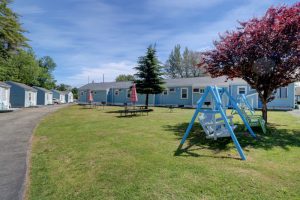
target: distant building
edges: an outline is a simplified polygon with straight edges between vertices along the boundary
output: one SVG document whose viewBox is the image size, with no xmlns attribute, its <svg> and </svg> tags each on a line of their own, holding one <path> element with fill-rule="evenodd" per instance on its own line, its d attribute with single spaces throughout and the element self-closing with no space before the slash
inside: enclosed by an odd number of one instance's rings
<svg viewBox="0 0 300 200">
<path fill-rule="evenodd" d="M 193 78 L 170 79 L 165 80 L 165 89 L 161 94 L 149 95 L 149 104 L 155 106 L 164 106 L 169 105 L 189 107 L 195 107 L 202 95 L 206 86 L 213 85 L 219 86 L 227 89 L 231 95 L 235 98 L 240 94 L 245 94 L 247 97 L 250 103 L 254 108 L 258 109 L 262 108 L 262 103 L 258 96 L 258 93 L 253 89 L 242 79 L 226 80 L 226 77 L 210 78 L 212 77 L 197 77 Z M 132 86 L 132 82 L 106 82 L 102 83 L 89 83 L 79 88 L 79 96 L 78 98 L 79 102 L 88 102 L 87 99 L 89 91 L 92 93 L 94 102 L 106 102 L 113 105 L 122 105 L 130 102 L 130 87 Z M 278 89 L 276 97 L 272 102 L 268 103 L 268 109 L 276 109 L 289 110 L 294 108 L 295 102 L 295 84 L 293 83 L 285 87 Z M 137 104 L 145 104 L 145 94 L 138 94 L 138 100 Z M 223 102 L 227 106 L 228 100 L 224 96 Z"/>
<path fill-rule="evenodd" d="M 63 93 L 65 93 L 65 99 L 66 103 L 73 103 L 74 101 L 73 93 L 71 91 L 67 91 Z"/>
<path fill-rule="evenodd" d="M 0 111 L 3 110 L 8 110 L 10 107 L 10 90 L 11 86 L 3 82 L 0 82 Z"/>
<path fill-rule="evenodd" d="M 63 91 L 59 91 L 54 89 L 51 90 L 53 94 L 53 99 L 55 99 L 59 101 L 61 103 L 66 103 L 65 97 L 65 93 Z"/>
<path fill-rule="evenodd" d="M 53 104 L 53 95 L 52 91 L 46 89 L 41 87 L 33 86 L 37 91 L 37 105 L 49 105 Z"/>
<path fill-rule="evenodd" d="M 22 83 L 15 82 L 11 81 L 8 81 L 5 83 L 11 86 L 10 91 L 10 102 L 12 107 L 27 107 L 36 106 L 37 104 L 37 90 L 29 86 Z"/>
</svg>

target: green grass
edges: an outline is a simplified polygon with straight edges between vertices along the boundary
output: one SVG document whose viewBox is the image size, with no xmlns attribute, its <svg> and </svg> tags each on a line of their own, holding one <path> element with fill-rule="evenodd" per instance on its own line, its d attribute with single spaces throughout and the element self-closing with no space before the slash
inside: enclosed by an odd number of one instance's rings
<svg viewBox="0 0 300 200">
<path fill-rule="evenodd" d="M 194 111 L 190 109 L 176 109 L 170 114 L 166 108 L 157 108 L 147 116 L 141 116 L 121 119 L 115 111 L 121 109 L 117 107 L 107 107 L 103 110 L 91 109 L 84 109 L 78 106 L 71 106 L 57 112 L 43 120 L 37 129 L 34 137 L 30 178 L 29 199 L 140 199 L 300 199 L 300 119 L 285 112 L 269 112 L 270 126 L 267 135 L 262 135 L 260 131 L 256 129 L 260 139 L 255 141 L 248 134 L 242 133 L 237 135 L 247 157 L 247 161 L 241 161 L 233 144 L 229 139 L 214 141 L 206 140 L 198 124 L 196 124 L 181 153 L 175 157 L 174 153 Z M 236 117 L 236 122 L 240 123 Z"/>
</svg>

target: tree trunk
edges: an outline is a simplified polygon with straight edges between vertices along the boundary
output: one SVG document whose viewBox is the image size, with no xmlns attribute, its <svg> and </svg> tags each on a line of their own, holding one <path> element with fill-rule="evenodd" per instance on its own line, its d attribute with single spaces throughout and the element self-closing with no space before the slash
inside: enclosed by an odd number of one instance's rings
<svg viewBox="0 0 300 200">
<path fill-rule="evenodd" d="M 149 95 L 147 92 L 145 102 L 146 109 L 148 109 L 148 105 L 149 99 L 148 101 Z"/>
<path fill-rule="evenodd" d="M 268 111 L 267 106 L 267 102 L 268 101 L 264 100 L 262 102 L 262 116 L 265 121 L 266 124 L 267 122 L 267 109 Z"/>
</svg>

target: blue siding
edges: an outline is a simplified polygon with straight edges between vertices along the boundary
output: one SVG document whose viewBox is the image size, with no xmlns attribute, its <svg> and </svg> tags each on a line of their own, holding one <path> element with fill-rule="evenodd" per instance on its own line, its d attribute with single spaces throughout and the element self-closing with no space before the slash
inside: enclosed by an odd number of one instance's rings
<svg viewBox="0 0 300 200">
<path fill-rule="evenodd" d="M 9 84 L 11 86 L 10 93 L 10 102 L 12 107 L 25 107 L 25 92 L 24 88 L 22 88 L 13 84 L 14 83 L 6 83 Z"/>
<path fill-rule="evenodd" d="M 295 104 L 295 98 L 294 100 L 295 94 L 295 87 L 294 83 L 287 85 L 288 94 L 287 92 L 287 98 L 279 99 L 281 98 L 277 97 L 272 101 L 267 104 L 268 108 L 270 109 L 283 108 L 281 109 L 288 108 L 294 108 Z"/>
<path fill-rule="evenodd" d="M 107 102 L 107 91 L 105 90 L 96 90 L 94 91 L 93 92 L 93 98 L 94 102 Z"/>
<path fill-rule="evenodd" d="M 129 99 L 127 95 L 129 90 L 130 89 L 124 88 L 112 88 L 114 89 L 110 89 L 110 92 L 109 90 L 108 95 L 109 99 L 108 97 L 110 103 L 115 104 L 121 105 L 125 103 L 130 103 L 130 96 Z M 141 105 L 145 104 L 145 100 L 146 96 L 145 94 L 138 94 L 138 102 L 135 104 Z M 149 104 L 152 105 L 153 105 L 154 101 L 154 95 L 149 95 Z M 119 92 L 119 94 L 117 96 L 115 93 L 117 89 Z"/>
<path fill-rule="evenodd" d="M 37 104 L 40 105 L 46 105 L 45 94 L 45 92 L 37 88 L 34 88 L 38 90 L 37 95 Z"/>
<path fill-rule="evenodd" d="M 164 93 L 158 94 L 156 96 L 155 100 L 155 105 L 179 105 L 192 106 L 192 86 L 183 86 L 179 87 L 170 87 L 165 89 L 168 90 L 168 94 L 162 94 Z M 183 88 L 187 88 L 188 90 L 188 98 L 186 99 L 182 99 L 181 96 L 181 89 Z M 169 90 L 170 88 L 174 88 L 174 92 L 170 92 Z"/>
<path fill-rule="evenodd" d="M 195 106 L 198 100 L 201 98 L 202 94 L 198 93 L 193 93 L 193 86 L 177 86 L 165 88 L 168 90 L 168 94 L 163 94 L 149 95 L 149 104 L 159 105 L 174 105 Z M 128 88 L 115 88 L 101 91 L 94 91 L 97 93 L 93 95 L 95 102 L 107 101 L 108 103 L 113 104 L 122 105 L 130 102 L 130 98 L 127 97 Z M 242 87 L 246 87 L 246 95 L 251 105 L 255 108 L 261 108 L 261 103 L 259 99 L 257 94 L 252 94 L 256 92 L 247 84 L 232 84 L 228 87 L 226 87 L 231 95 L 236 98 L 238 94 L 238 88 Z M 294 92 L 295 85 L 291 83 L 288 87 L 288 98 L 284 99 L 275 99 L 267 105 L 268 107 L 273 109 L 280 108 L 294 108 L 295 99 L 295 90 Z M 87 102 L 87 91 L 84 91 L 82 95 L 81 94 L 82 91 L 79 91 L 79 102 Z M 188 88 L 188 99 L 182 99 L 181 97 L 181 88 Z M 137 104 L 145 104 L 145 95 L 141 94 L 138 94 L 138 100 Z M 223 105 L 226 106 L 228 105 L 228 100 L 225 95 L 223 98 Z M 119 93 L 117 96 L 114 92 L 119 89 Z M 174 88 L 174 91 L 170 92 L 169 88 Z M 207 101 L 211 101 L 210 95 L 207 99 Z M 196 88 L 204 88 L 202 87 L 198 87 L 194 86 Z M 247 96 L 248 93 L 251 96 Z"/>
</svg>

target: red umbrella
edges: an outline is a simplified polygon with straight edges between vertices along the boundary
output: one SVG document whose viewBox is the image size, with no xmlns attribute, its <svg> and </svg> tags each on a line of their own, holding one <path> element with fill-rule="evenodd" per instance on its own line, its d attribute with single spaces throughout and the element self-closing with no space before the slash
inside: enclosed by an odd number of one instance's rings
<svg viewBox="0 0 300 200">
<path fill-rule="evenodd" d="M 138 100 L 136 88 L 136 86 L 134 83 L 131 90 L 131 95 L 130 99 L 132 103 L 136 103 Z"/>
<path fill-rule="evenodd" d="M 88 92 L 88 101 L 89 103 L 93 102 L 93 100 L 92 91 L 90 89 Z"/>
</svg>

